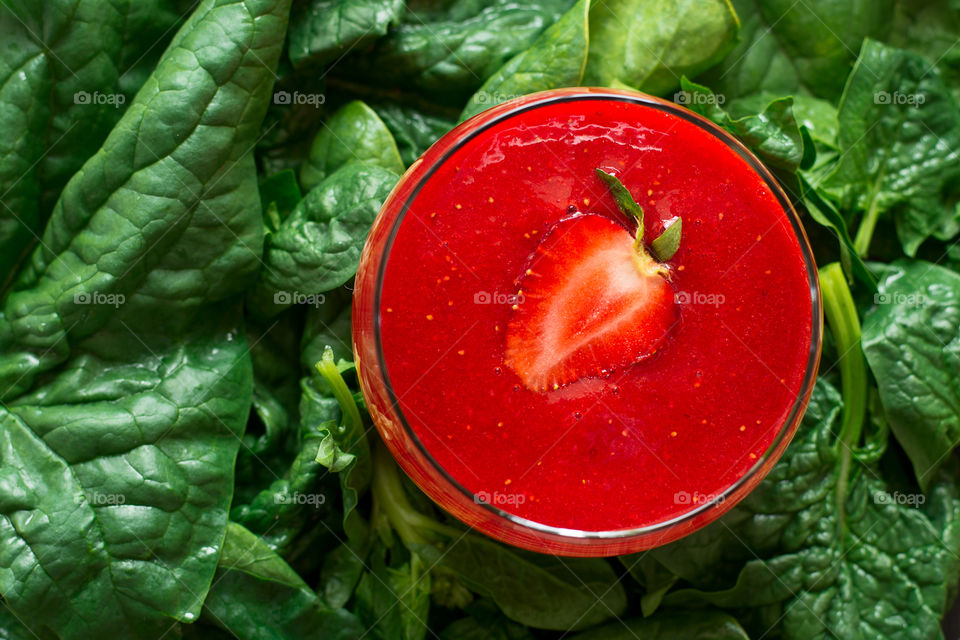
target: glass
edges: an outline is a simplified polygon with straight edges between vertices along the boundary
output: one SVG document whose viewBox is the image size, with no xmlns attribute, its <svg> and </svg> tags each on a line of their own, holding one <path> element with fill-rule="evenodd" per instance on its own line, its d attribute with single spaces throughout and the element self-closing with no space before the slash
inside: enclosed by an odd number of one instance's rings
<svg viewBox="0 0 960 640">
<path fill-rule="evenodd" d="M 802 223 L 779 184 L 762 163 L 734 137 L 702 117 L 678 105 L 638 92 L 600 88 L 571 88 L 531 94 L 494 107 L 461 124 L 439 140 L 410 167 L 385 202 L 364 248 L 356 281 L 353 306 L 353 337 L 358 376 L 372 419 L 394 458 L 415 483 L 442 508 L 468 525 L 496 539 L 531 550 L 569 556 L 608 556 L 635 552 L 671 542 L 715 520 L 746 496 L 766 475 L 785 450 L 801 420 L 815 382 L 820 353 L 823 321 L 817 269 Z M 555 527 L 526 519 L 476 499 L 474 495 L 439 465 L 403 416 L 389 379 L 381 343 L 379 298 L 391 246 L 405 214 L 420 188 L 452 153 L 483 131 L 518 114 L 558 101 L 609 100 L 632 102 L 669 112 L 701 127 L 735 150 L 762 178 L 778 200 L 800 244 L 811 297 L 811 343 L 800 392 L 769 447 L 743 476 L 709 502 L 694 504 L 684 514 L 649 526 L 607 531 L 585 531 Z"/>
</svg>

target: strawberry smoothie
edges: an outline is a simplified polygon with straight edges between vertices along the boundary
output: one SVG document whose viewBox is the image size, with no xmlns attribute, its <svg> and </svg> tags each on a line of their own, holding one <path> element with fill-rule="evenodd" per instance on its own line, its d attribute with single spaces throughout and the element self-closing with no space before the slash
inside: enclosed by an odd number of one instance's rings
<svg viewBox="0 0 960 640">
<path fill-rule="evenodd" d="M 809 394 L 819 352 L 821 323 L 816 274 L 802 229 L 784 194 L 757 160 L 731 138 L 684 109 L 633 92 L 576 89 L 537 94 L 481 114 L 444 137 L 413 166 L 386 203 L 365 250 L 358 278 L 354 312 L 355 344 L 362 385 L 378 429 L 402 466 L 433 499 L 463 520 L 496 537 L 529 548 L 576 555 L 618 554 L 667 542 L 719 516 L 760 480 L 789 441 Z"/>
</svg>

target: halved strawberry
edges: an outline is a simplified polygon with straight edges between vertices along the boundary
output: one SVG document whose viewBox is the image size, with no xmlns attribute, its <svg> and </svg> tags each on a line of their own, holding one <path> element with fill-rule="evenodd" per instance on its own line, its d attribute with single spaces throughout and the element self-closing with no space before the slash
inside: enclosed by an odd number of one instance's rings
<svg viewBox="0 0 960 640">
<path fill-rule="evenodd" d="M 678 318 L 673 289 L 665 278 L 667 267 L 653 259 L 624 227 L 605 217 L 591 214 L 579 214 L 561 221 L 546 235 L 530 259 L 528 268 L 519 281 L 521 297 L 513 308 L 506 338 L 506 363 L 530 389 L 543 391 L 584 377 L 602 375 L 652 356 Z"/>
</svg>

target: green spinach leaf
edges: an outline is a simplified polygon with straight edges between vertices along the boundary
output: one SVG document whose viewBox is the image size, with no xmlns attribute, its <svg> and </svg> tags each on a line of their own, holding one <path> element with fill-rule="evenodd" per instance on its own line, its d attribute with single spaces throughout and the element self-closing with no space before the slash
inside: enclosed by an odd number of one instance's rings
<svg viewBox="0 0 960 640">
<path fill-rule="evenodd" d="M 692 82 L 684 77 L 681 82 L 681 92 L 677 93 L 678 102 L 711 120 L 738 138 L 768 164 L 792 172 L 798 170 L 804 155 L 804 145 L 800 130 L 793 113 L 793 99 L 788 97 L 774 100 L 763 106 L 761 111 L 733 118 L 722 105 L 722 99 L 706 87 Z"/>
<path fill-rule="evenodd" d="M 439 633 L 440 640 L 532 640 L 533 636 L 527 628 L 511 621 L 504 616 L 495 602 L 487 598 L 482 598 L 466 606 L 465 610 L 469 615 L 450 624 Z"/>
<path fill-rule="evenodd" d="M 186 23 L 102 147 L 69 182 L 53 212 L 43 239 L 0 311 L 0 392 L 5 404 L 0 420 L 3 496 L 0 506 L 0 589 L 10 609 L 49 628 L 64 638 L 110 635 L 157 638 L 177 620 L 195 620 L 213 574 L 232 489 L 232 469 L 251 398 L 251 370 L 237 305 L 226 301 L 244 288 L 256 269 L 260 246 L 260 212 L 251 149 L 264 114 L 286 26 L 287 1 L 249 1 L 242 12 L 228 0 L 207 0 Z M 234 37 L 221 38 L 225 27 Z"/>
<path fill-rule="evenodd" d="M 322 294 L 344 284 L 355 275 L 362 247 L 371 226 L 382 204 L 398 179 L 397 174 L 381 167 L 359 163 L 349 163 L 340 168 L 309 192 L 271 238 L 264 255 L 260 284 L 252 294 L 254 306 L 276 313 L 296 303 L 322 304 Z"/>
<path fill-rule="evenodd" d="M 453 0 L 449 2 L 408 2 L 400 24 L 385 37 L 377 41 L 371 53 L 350 61 L 345 67 L 346 73 L 360 76 L 377 85 L 418 89 L 419 93 L 462 102 L 509 59 L 529 48 L 540 34 L 570 8 L 572 0 L 537 0 L 521 3 L 511 0 Z"/>
<path fill-rule="evenodd" d="M 260 198 L 267 218 L 266 222 L 271 231 L 275 231 L 279 228 L 280 224 L 292 211 L 303 197 L 298 184 L 296 176 L 293 171 L 288 169 L 274 174 L 262 181 L 259 186 Z"/>
<path fill-rule="evenodd" d="M 812 180 L 817 180 L 816 168 L 810 172 L 801 171 L 798 175 L 798 185 L 801 199 L 811 217 L 819 224 L 831 230 L 839 241 L 840 249 L 840 261 L 846 274 L 851 274 L 859 280 L 871 293 L 876 291 L 876 278 L 860 256 L 852 239 L 845 219 L 833 203 Z"/>
<path fill-rule="evenodd" d="M 372 636 L 379 640 L 423 640 L 428 632 L 428 618 L 430 607 L 430 591 L 431 575 L 428 568 L 416 554 L 408 554 L 409 558 L 404 560 L 398 546 L 390 550 L 390 563 L 387 562 L 387 548 L 379 543 L 371 555 L 371 568 L 361 579 L 356 589 L 357 611 Z"/>
<path fill-rule="evenodd" d="M 918 53 L 935 65 L 948 84 L 955 100 L 960 102 L 960 49 L 955 45 L 960 34 L 960 15 L 957 4 L 951 0 L 898 0 L 896 8 L 896 12 L 892 20 L 893 26 L 887 40 L 892 45 Z"/>
<path fill-rule="evenodd" d="M 893 0 L 806 0 L 800 3 L 789 0 L 732 0 L 732 4 L 741 20 L 740 42 L 721 63 L 701 79 L 728 100 L 761 92 L 782 96 L 800 92 L 832 100 L 839 97 L 863 38 L 883 38 L 890 26 L 890 17 L 893 12 Z"/>
<path fill-rule="evenodd" d="M 202 621 L 223 629 L 241 640 L 296 640 L 314 638 L 337 640 L 358 640 L 364 636 L 364 630 L 355 616 L 345 610 L 331 608 L 322 601 L 290 566 L 254 534 L 232 521 L 228 526 L 213 584 L 203 608 Z"/>
<path fill-rule="evenodd" d="M 644 617 L 649 617 L 659 608 L 663 597 L 674 585 L 679 577 L 665 567 L 650 552 L 643 552 L 627 556 L 621 556 L 620 559 L 631 575 L 644 589 L 646 593 L 641 597 L 641 611 Z"/>
<path fill-rule="evenodd" d="M 309 378 L 303 378 L 302 383 L 303 389 L 299 415 L 302 424 L 297 444 L 298 448 L 289 466 L 282 474 L 256 495 L 247 503 L 236 506 L 231 510 L 231 519 L 260 535 L 265 544 L 282 554 L 308 523 L 316 520 L 318 514 L 329 509 L 327 492 L 320 482 L 327 471 L 315 460 L 321 440 L 319 425 L 338 421 L 340 412 L 336 398 L 318 393 L 312 386 Z"/>
<path fill-rule="evenodd" d="M 839 146 L 841 153 L 836 169 L 822 185 L 839 199 L 842 209 L 863 213 L 855 242 L 859 254 L 866 255 L 877 220 L 884 214 L 892 214 L 903 250 L 912 257 L 921 243 L 931 235 L 943 240 L 953 237 L 960 229 L 960 217 L 954 203 L 942 201 L 944 194 L 960 177 L 960 112 L 937 72 L 922 57 L 869 40 L 864 43 L 858 62 L 847 83 L 839 110 Z"/>
<path fill-rule="evenodd" d="M 541 34 L 530 48 L 512 58 L 492 75 L 469 100 L 461 115 L 462 121 L 494 105 L 527 93 L 556 88 L 579 85 L 584 76 L 588 47 L 588 16 L 590 8 L 590 0 L 579 0 L 561 19 Z"/>
<path fill-rule="evenodd" d="M 301 344 L 301 364 L 307 370 L 314 372 L 313 366 L 322 359 L 325 349 L 329 346 L 332 350 L 335 361 L 352 359 L 351 318 L 353 309 L 349 302 L 338 309 L 327 311 L 323 309 L 310 309 L 306 315 Z"/>
<path fill-rule="evenodd" d="M 321 439 L 319 448 L 315 455 L 317 461 L 339 475 L 343 506 L 343 528 L 354 549 L 365 549 L 368 532 L 367 524 L 356 509 L 360 497 L 370 485 L 372 470 L 370 446 L 366 436 L 366 429 L 355 400 L 342 376 L 342 369 L 353 364 L 342 362 L 334 364 L 332 348 L 327 347 L 323 356 L 316 366 L 319 375 L 314 379 L 318 385 L 322 384 L 336 400 L 340 409 L 339 420 L 320 421 L 302 406 L 303 420 L 319 433 Z M 309 398 L 316 402 L 317 392 L 313 386 L 304 384 L 305 400 Z"/>
<path fill-rule="evenodd" d="M 247 338 L 254 367 L 253 414 L 243 437 L 243 443 L 237 461 L 235 504 L 242 504 L 252 499 L 251 490 L 255 493 L 283 474 L 296 453 L 296 440 L 298 429 L 298 407 L 301 395 L 300 380 L 302 373 L 289 364 L 298 357 L 301 326 L 300 318 L 292 312 L 266 322 L 249 312 L 246 319 Z"/>
<path fill-rule="evenodd" d="M 749 637 L 737 621 L 727 614 L 715 611 L 705 610 L 687 613 L 668 612 L 647 618 L 609 623 L 601 627 L 573 636 L 571 640 L 633 640 L 640 637 L 646 640 L 748 640 Z"/>
<path fill-rule="evenodd" d="M 367 541 L 362 541 L 358 544 L 345 541 L 327 553 L 324 559 L 321 571 L 321 592 L 325 600 L 332 606 L 345 606 L 352 597 L 358 583 L 364 574 L 366 567 Z"/>
<path fill-rule="evenodd" d="M 0 291 L 5 289 L 17 266 L 37 242 L 45 222 L 67 180 L 97 150 L 145 78 L 138 70 L 153 67 L 167 33 L 181 19 L 169 0 L 132 1 L 60 0 L 46 2 L 33 0 L 0 6 L 0 39 L 5 44 L 0 61 L 0 111 L 4 124 L 0 133 Z"/>
<path fill-rule="evenodd" d="M 451 571 L 469 588 L 479 594 L 493 598 L 509 618 L 532 627 L 561 630 L 582 629 L 622 614 L 626 608 L 626 596 L 623 588 L 609 563 L 602 559 L 564 558 L 525 552 L 476 535 L 464 534 L 441 550 L 432 545 L 414 546 L 415 550 L 431 565 L 436 564 Z"/>
<path fill-rule="evenodd" d="M 951 270 L 927 262 L 903 260 L 888 266 L 875 297 L 876 306 L 865 316 L 863 328 L 863 349 L 877 382 L 886 417 L 894 434 L 910 458 L 918 480 L 923 487 L 928 487 L 949 454 L 960 442 L 960 300 L 960 276 Z"/>
<path fill-rule="evenodd" d="M 925 508 L 919 494 L 892 493 L 877 474 L 874 466 L 855 457 L 851 443 L 837 442 L 836 423 L 841 410 L 840 395 L 823 379 L 817 384 L 806 415 L 793 444 L 759 487 L 720 521 L 654 553 L 659 561 L 692 584 L 703 588 L 675 591 L 664 598 L 664 606 L 712 605 L 737 610 L 772 611 L 783 638 L 936 638 L 950 586 L 955 582 L 958 546 L 955 480 L 946 477 L 938 489 L 951 497 Z M 738 563 L 743 563 L 734 584 L 723 579 Z M 770 632 L 769 627 L 752 629 L 758 635 Z M 763 620 L 764 616 L 746 615 L 743 620 Z"/>
<path fill-rule="evenodd" d="M 361 101 L 352 101 L 339 109 L 324 123 L 323 128 L 313 141 L 308 158 L 300 172 L 300 181 L 303 189 L 309 191 L 342 166 L 354 161 L 382 167 L 399 175 L 404 172 L 404 165 L 392 136 L 376 112 Z"/>
<path fill-rule="evenodd" d="M 648 0 L 606 0 L 593 4 L 590 13 L 590 48 L 584 80 L 586 85 L 608 86 L 627 85 L 653 94 L 663 94 L 679 87 L 682 75 L 694 76 L 718 63 L 734 45 L 739 27 L 738 18 L 728 0 L 675 0 L 668 2 L 652 2 Z"/>
<path fill-rule="evenodd" d="M 289 58 L 298 67 L 307 64 L 322 65 L 340 59 L 355 49 L 360 49 L 387 32 L 390 25 L 397 22 L 403 10 L 403 0 L 308 0 L 297 5 L 292 17 L 289 41 Z"/>
<path fill-rule="evenodd" d="M 0 599 L 0 639 L 5 640 L 57 640 L 55 635 L 43 629 L 28 627 L 27 621 L 18 617 Z"/>
<path fill-rule="evenodd" d="M 381 104 L 374 107 L 377 112 L 392 134 L 398 147 L 402 160 L 406 166 L 411 165 L 429 146 L 455 126 L 455 121 L 438 116 L 429 114 L 411 107 L 394 104 Z"/>
</svg>

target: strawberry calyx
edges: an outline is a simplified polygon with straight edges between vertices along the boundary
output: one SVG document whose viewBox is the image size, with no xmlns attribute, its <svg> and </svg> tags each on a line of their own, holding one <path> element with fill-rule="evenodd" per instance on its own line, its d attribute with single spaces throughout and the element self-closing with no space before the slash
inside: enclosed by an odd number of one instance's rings
<svg viewBox="0 0 960 640">
<path fill-rule="evenodd" d="M 649 257 L 659 263 L 664 263 L 668 261 L 674 256 L 680 245 L 682 230 L 682 218 L 679 217 L 658 236 L 650 245 L 649 250 L 644 243 L 644 213 L 642 207 L 637 203 L 628 190 L 616 176 L 596 167 L 595 173 L 608 188 L 623 213 L 636 219 L 637 227 L 635 234 L 634 247 L 639 255 Z M 637 268 L 649 268 L 648 261 L 641 258 Z M 657 271 L 669 278 L 669 269 L 665 266 Z"/>
</svg>

